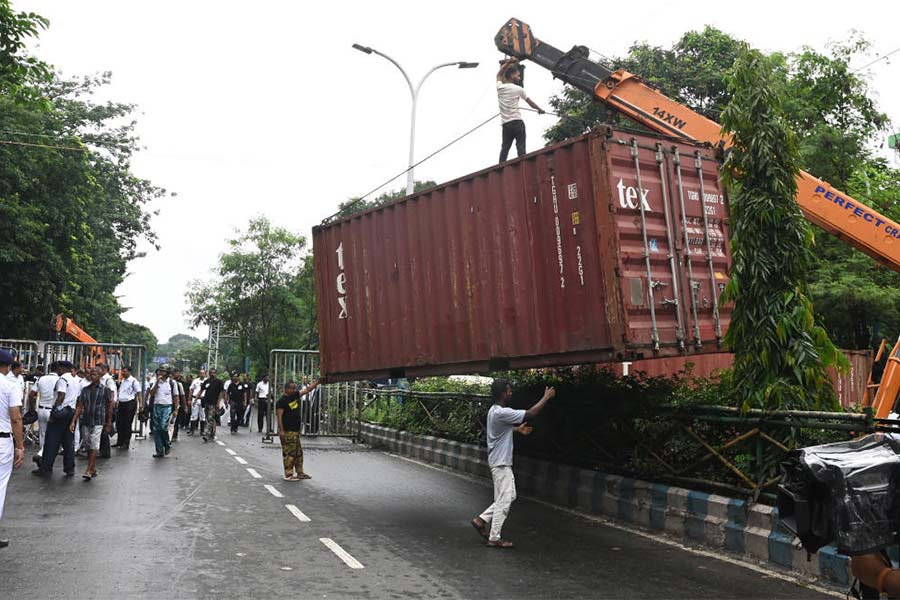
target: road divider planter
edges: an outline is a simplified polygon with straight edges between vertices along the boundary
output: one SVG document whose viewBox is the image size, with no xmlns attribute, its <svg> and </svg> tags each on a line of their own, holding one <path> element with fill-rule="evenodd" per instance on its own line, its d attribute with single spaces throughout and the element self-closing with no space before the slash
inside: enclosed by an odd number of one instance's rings
<svg viewBox="0 0 900 600">
<path fill-rule="evenodd" d="M 778 523 L 777 508 L 733 498 L 675 487 L 517 455 L 515 459 L 514 471 L 519 492 L 566 508 L 603 516 L 678 539 L 689 545 L 700 545 L 716 551 L 725 551 L 753 561 L 762 561 L 843 586 L 849 584 L 849 559 L 831 547 L 822 548 L 809 562 L 806 553 Z M 362 423 L 359 431 L 362 442 L 408 457 L 482 477 L 491 477 L 484 447 L 430 436 L 422 436 L 370 423 Z"/>
</svg>

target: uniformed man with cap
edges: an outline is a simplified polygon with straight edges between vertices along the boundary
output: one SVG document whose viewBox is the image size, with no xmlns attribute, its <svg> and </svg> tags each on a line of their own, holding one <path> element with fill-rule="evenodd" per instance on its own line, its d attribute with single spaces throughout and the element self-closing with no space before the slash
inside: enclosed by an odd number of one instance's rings
<svg viewBox="0 0 900 600">
<path fill-rule="evenodd" d="M 46 433 L 45 443 L 39 468 L 31 472 L 39 476 L 49 476 L 52 471 L 59 448 L 63 448 L 63 464 L 64 472 L 67 477 L 74 476 L 75 462 L 74 434 L 69 427 L 74 414 L 80 389 L 71 373 L 72 363 L 68 361 L 59 361 L 58 366 L 61 374 L 57 383 L 57 397 L 50 411 Z"/>
<path fill-rule="evenodd" d="M 21 408 L 22 404 L 22 399 L 17 386 L 6 378 L 13 362 L 13 357 L 8 351 L 0 350 L 0 405 L 0 519 L 2 519 L 8 482 L 13 468 L 18 468 L 22 466 L 24 459 L 24 437 Z M 9 546 L 9 540 L 0 539 L 0 549 Z"/>
<path fill-rule="evenodd" d="M 63 369 L 58 362 L 54 362 L 49 365 L 49 372 L 39 377 L 35 385 L 30 392 L 30 406 L 37 410 L 39 430 L 39 450 L 34 456 L 35 462 L 39 464 L 43 451 L 50 413 L 57 399 L 65 396 L 66 382 L 60 382 L 60 375 Z"/>
</svg>

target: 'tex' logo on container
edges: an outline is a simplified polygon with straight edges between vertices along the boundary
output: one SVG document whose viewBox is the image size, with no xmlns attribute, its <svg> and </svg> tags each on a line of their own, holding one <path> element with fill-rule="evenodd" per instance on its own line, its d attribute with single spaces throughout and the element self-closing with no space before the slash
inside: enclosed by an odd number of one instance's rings
<svg viewBox="0 0 900 600">
<path fill-rule="evenodd" d="M 618 191 L 620 206 L 623 208 L 638 209 L 637 198 L 638 200 L 638 189 L 634 187 L 624 185 L 623 180 L 620 178 L 616 186 Z M 649 189 L 640 189 L 640 199 L 643 206 L 644 210 L 648 212 L 652 210 L 648 201 Z"/>
</svg>

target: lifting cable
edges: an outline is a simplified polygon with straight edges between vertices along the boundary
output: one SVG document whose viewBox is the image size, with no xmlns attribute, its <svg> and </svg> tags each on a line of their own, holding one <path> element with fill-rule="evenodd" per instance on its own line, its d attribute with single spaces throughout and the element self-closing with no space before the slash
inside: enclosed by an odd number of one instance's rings
<svg viewBox="0 0 900 600">
<path fill-rule="evenodd" d="M 344 212 L 348 211 L 374 193 L 433 157 L 474 132 L 501 115 L 498 112 L 437 150 L 427 156 L 371 190 L 348 205 L 341 211 L 339 211 L 323 220 L 324 225 L 339 216 Z"/>
<path fill-rule="evenodd" d="M 375 192 L 388 185 L 411 170 L 435 156 L 487 124 L 499 116 L 501 113 L 497 113 L 446 144 L 406 169 L 405 169 L 360 197 L 356 199 L 341 210 L 322 220 L 322 224 L 327 224 L 340 215 L 349 211 L 359 203 Z M 551 112 L 545 110 L 543 114 L 562 119 L 578 120 L 588 124 L 588 120 L 582 117 Z M 524 110 L 537 113 L 538 111 L 532 108 L 520 107 L 520 110 Z"/>
</svg>

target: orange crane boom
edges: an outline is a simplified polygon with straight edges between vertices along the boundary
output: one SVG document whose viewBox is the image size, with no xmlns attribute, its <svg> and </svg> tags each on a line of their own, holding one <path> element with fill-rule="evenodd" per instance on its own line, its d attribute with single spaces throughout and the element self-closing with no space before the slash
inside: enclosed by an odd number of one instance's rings
<svg viewBox="0 0 900 600">
<path fill-rule="evenodd" d="M 51 324 L 53 331 L 59 334 L 64 334 L 72 338 L 73 341 L 97 344 L 99 342 L 78 326 L 75 322 L 61 314 L 57 314 L 54 318 Z"/>
<path fill-rule="evenodd" d="M 51 328 L 55 333 L 68 336 L 74 341 L 89 344 L 97 344 L 97 346 L 90 348 L 90 352 L 83 353 L 80 368 L 87 368 L 93 366 L 99 363 L 107 363 L 106 353 L 98 341 L 87 333 L 72 320 L 61 314 L 57 314 L 51 321 Z"/>
<path fill-rule="evenodd" d="M 568 52 L 563 52 L 533 36 L 529 25 L 513 18 L 504 25 L 494 39 L 499 50 L 513 57 L 530 60 L 550 70 L 554 76 L 590 94 L 595 98 L 646 127 L 663 134 L 726 148 L 730 146 L 730 138 L 716 122 L 669 98 L 624 69 L 614 71 L 591 59 L 589 50 L 583 46 L 576 46 Z M 797 181 L 797 201 L 804 215 L 808 220 L 893 270 L 900 272 L 900 224 L 808 173 L 800 171 Z"/>
</svg>

